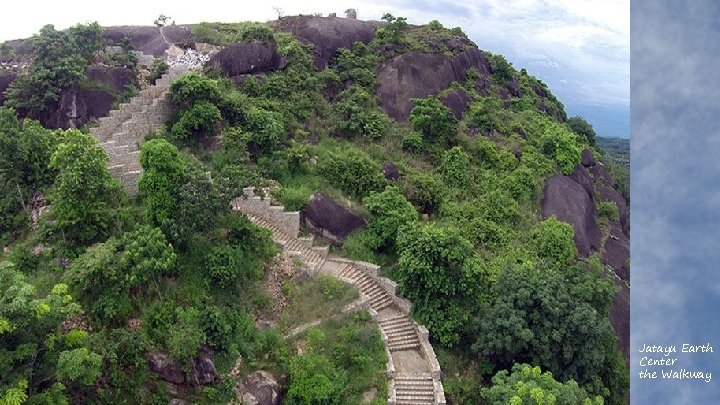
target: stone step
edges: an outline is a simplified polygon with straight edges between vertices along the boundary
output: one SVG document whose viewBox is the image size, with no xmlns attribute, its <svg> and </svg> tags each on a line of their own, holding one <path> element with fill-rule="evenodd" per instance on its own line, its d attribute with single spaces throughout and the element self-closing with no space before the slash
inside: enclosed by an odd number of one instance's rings
<svg viewBox="0 0 720 405">
<path fill-rule="evenodd" d="M 313 247 L 314 239 L 314 235 L 310 235 L 312 236 L 305 237 L 301 237 L 297 238 L 301 243 L 307 247 L 311 248 Z"/>
<path fill-rule="evenodd" d="M 371 301 L 371 306 L 374 310 L 379 312 L 380 311 L 392 305 L 393 303 L 392 298 L 388 296 L 386 296 L 381 300 Z"/>
<path fill-rule="evenodd" d="M 387 335 L 392 338 L 404 336 L 412 336 L 416 338 L 417 338 L 417 332 L 414 326 L 410 325 L 406 327 L 406 328 L 394 330 L 387 330 L 386 328 L 382 328 L 383 330 L 386 334 Z"/>
<path fill-rule="evenodd" d="M 409 395 L 398 393 L 396 393 L 396 404 L 430 404 L 434 403 L 434 394 L 422 395 Z"/>
<path fill-rule="evenodd" d="M 419 347 L 420 345 L 419 341 L 416 335 L 415 336 L 395 339 L 391 338 L 388 339 L 388 346 L 392 348 L 393 347 L 406 347 L 408 346 Z"/>
<path fill-rule="evenodd" d="M 379 320 L 378 323 L 382 326 L 388 326 L 400 323 L 405 323 L 410 321 L 408 317 L 404 315 L 400 315 L 398 316 L 392 317 Z"/>
<path fill-rule="evenodd" d="M 396 383 L 398 381 L 404 382 L 402 381 L 428 381 L 432 382 L 433 380 L 432 374 L 428 373 L 404 373 L 396 375 L 395 379 Z"/>
<path fill-rule="evenodd" d="M 404 317 L 395 321 L 386 323 L 382 322 L 379 322 L 380 326 L 384 330 L 401 330 L 409 328 L 414 328 L 414 323 L 408 318 Z"/>
<path fill-rule="evenodd" d="M 109 165 L 125 164 L 130 164 L 135 162 L 140 163 L 140 151 L 132 151 L 121 155 L 117 154 L 112 156 L 111 157 L 108 162 Z"/>
<path fill-rule="evenodd" d="M 411 391 L 428 391 L 433 392 L 434 388 L 434 384 L 433 380 L 421 381 L 400 381 L 396 380 L 394 383 L 396 390 Z"/>
</svg>

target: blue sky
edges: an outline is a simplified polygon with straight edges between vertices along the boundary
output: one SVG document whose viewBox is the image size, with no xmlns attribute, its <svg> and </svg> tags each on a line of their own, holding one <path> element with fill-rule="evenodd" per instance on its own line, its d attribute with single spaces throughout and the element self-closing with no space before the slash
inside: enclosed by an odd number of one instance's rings
<svg viewBox="0 0 720 405">
<path fill-rule="evenodd" d="M 632 336 L 632 403 L 717 403 L 720 396 L 720 327 L 718 312 L 720 308 L 720 255 L 718 247 L 718 224 L 720 220 L 720 167 L 717 163 L 720 152 L 720 140 L 717 123 L 717 105 L 720 101 L 720 76 L 716 73 L 720 63 L 720 24 L 720 3 L 712 0 L 648 2 L 633 1 L 632 30 L 632 166 L 632 275 L 631 314 Z M 714 354 L 678 356 L 679 365 L 689 370 L 712 372 L 712 382 L 665 380 L 640 380 L 638 376 L 641 354 L 636 351 L 644 344 L 671 345 L 709 343 L 713 346 Z"/>
<path fill-rule="evenodd" d="M 217 0 L 204 0 L 201 7 L 195 2 L 126 0 L 122 2 L 101 2 L 94 0 L 70 1 L 14 2 L 12 11 L 0 14 L 0 41 L 31 36 L 45 24 L 52 23 L 58 28 L 64 28 L 79 22 L 97 21 L 102 25 L 150 25 L 160 13 L 171 16 L 179 23 L 195 23 L 203 21 L 263 21 L 277 18 L 276 6 L 286 15 L 336 12 L 340 17 L 347 8 L 356 8 L 360 19 L 379 19 L 385 12 L 407 17 L 411 23 L 420 24 L 436 19 L 449 27 L 460 26 L 481 49 L 505 55 L 518 68 L 524 68 L 548 84 L 553 93 L 563 102 L 569 115 L 582 115 L 592 123 L 600 136 L 629 137 L 629 72 L 629 0 L 469 0 L 461 2 L 453 0 L 397 0 L 393 2 L 374 0 L 320 0 L 312 1 L 272 0 L 268 2 L 229 2 Z"/>
</svg>

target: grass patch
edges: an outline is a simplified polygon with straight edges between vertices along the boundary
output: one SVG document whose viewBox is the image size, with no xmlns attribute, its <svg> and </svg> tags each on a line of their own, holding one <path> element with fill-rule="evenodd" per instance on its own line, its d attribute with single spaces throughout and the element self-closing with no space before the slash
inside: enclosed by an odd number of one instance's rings
<svg viewBox="0 0 720 405">
<path fill-rule="evenodd" d="M 343 399 L 340 403 L 349 404 L 357 404 L 361 402 L 363 393 L 373 388 L 377 390 L 375 398 L 370 404 L 387 404 L 387 379 L 385 373 L 385 367 L 387 359 L 378 327 L 366 312 L 359 313 L 344 315 L 327 321 L 316 327 L 309 328 L 306 332 L 298 336 L 295 341 L 303 340 L 307 341 L 307 351 L 314 355 L 318 355 L 329 359 L 334 367 L 346 374 L 345 385 L 342 392 Z M 291 378 L 290 384 L 294 383 Z"/>
<path fill-rule="evenodd" d="M 308 322 L 329 317 L 338 314 L 344 306 L 358 298 L 359 294 L 358 289 L 333 277 L 324 275 L 318 275 L 304 281 L 290 281 L 283 286 L 284 293 L 288 296 L 288 304 L 281 313 L 279 323 L 281 330 L 289 331 L 293 328 Z"/>
</svg>

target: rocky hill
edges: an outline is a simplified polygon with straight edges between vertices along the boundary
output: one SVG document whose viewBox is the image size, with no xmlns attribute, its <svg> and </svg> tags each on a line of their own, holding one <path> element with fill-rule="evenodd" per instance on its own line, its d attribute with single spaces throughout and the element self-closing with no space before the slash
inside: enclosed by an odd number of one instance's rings
<svg viewBox="0 0 720 405">
<path fill-rule="evenodd" d="M 333 17 L 293 16 L 266 23 L 207 23 L 161 27 L 101 27 L 89 23 L 61 32 L 46 27 L 32 40 L 10 42 L 15 60 L 25 67 L 0 75 L 2 113 L 0 119 L 4 188 L 0 287 L 13 293 L 0 311 L 0 341 L 10 360 L 0 363 L 0 399 L 13 395 L 104 402 L 117 397 L 129 403 L 258 401 L 262 403 L 358 403 L 506 403 L 515 395 L 518 379 L 573 402 L 625 403 L 628 395 L 629 327 L 629 205 L 622 178 L 614 178 L 593 138 L 572 131 L 563 106 L 542 81 L 473 43 L 460 28 L 447 29 L 438 21 L 415 27 L 402 17 L 386 15 L 380 23 Z M 28 365 L 24 354 L 28 347 L 43 348 L 39 359 Z M 66 129 L 55 134 L 42 127 Z"/>
</svg>

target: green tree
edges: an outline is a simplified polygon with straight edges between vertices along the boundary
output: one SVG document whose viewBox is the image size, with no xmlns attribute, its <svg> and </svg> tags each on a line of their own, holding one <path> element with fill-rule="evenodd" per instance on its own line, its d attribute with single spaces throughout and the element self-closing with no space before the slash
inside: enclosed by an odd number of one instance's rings
<svg viewBox="0 0 720 405">
<path fill-rule="evenodd" d="M 405 198 L 400 190 L 394 186 L 387 186 L 384 191 L 380 192 L 371 191 L 369 195 L 363 198 L 363 205 L 367 208 L 371 215 L 367 230 L 370 246 L 376 249 L 384 248 L 393 249 L 395 246 L 395 242 L 398 231 L 401 227 L 417 221 L 418 215 L 415 209 Z"/>
<path fill-rule="evenodd" d="M 354 136 L 361 135 L 370 139 L 377 139 L 383 136 L 389 123 L 387 119 L 377 107 L 373 94 L 372 94 L 364 88 L 358 85 L 353 85 L 338 95 L 332 107 L 332 109 L 337 118 L 339 128 L 342 134 L 346 136 Z"/>
<path fill-rule="evenodd" d="M 593 126 L 582 117 L 580 116 L 572 116 L 566 121 L 566 125 L 575 133 L 580 136 L 585 138 L 588 144 L 592 146 L 596 145 L 596 134 Z"/>
<path fill-rule="evenodd" d="M 444 105 L 438 98 L 433 96 L 423 99 L 416 98 L 409 100 L 414 106 L 410 113 L 409 119 L 415 130 L 423 134 L 424 138 L 429 142 L 441 143 L 450 141 L 454 139 L 457 125 L 457 120 L 451 110 Z"/>
<path fill-rule="evenodd" d="M 177 256 L 160 229 L 146 225 L 141 225 L 136 230 L 123 235 L 122 242 L 124 253 L 122 259 L 121 266 L 126 269 L 129 277 L 128 282 L 129 286 L 140 286 L 149 281 L 153 281 L 158 291 L 157 277 L 167 273 L 173 269 Z"/>
<path fill-rule="evenodd" d="M 54 106 L 63 90 L 79 82 L 87 66 L 93 62 L 95 53 L 103 46 L 102 28 L 96 23 L 77 25 L 65 31 L 58 31 L 51 25 L 45 25 L 31 40 L 32 52 L 32 63 L 27 74 L 19 76 L 10 86 L 6 94 L 7 98 L 6 105 L 15 108 L 23 114 L 35 117 Z"/>
<path fill-rule="evenodd" d="M 538 365 L 551 372 L 561 381 L 573 379 L 588 389 L 591 394 L 624 398 L 627 388 L 616 375 L 628 374 L 622 362 L 616 362 L 615 336 L 607 316 L 615 289 L 613 283 L 599 271 L 568 265 L 557 268 L 545 265 L 542 261 L 537 263 L 526 261 L 521 264 L 509 263 L 500 273 L 495 284 L 495 299 L 488 307 L 478 309 L 482 314 L 475 326 L 477 339 L 473 347 L 479 354 L 493 361 L 500 367 L 508 367 L 514 362 L 526 362 Z"/>
<path fill-rule="evenodd" d="M 108 235 L 114 218 L 114 212 L 122 192 L 121 184 L 110 176 L 107 166 L 108 158 L 104 150 L 99 146 L 94 138 L 71 128 L 60 135 L 60 143 L 50 160 L 50 168 L 59 171 L 50 199 L 53 205 L 53 213 L 57 221 L 57 225 L 65 237 L 77 242 L 84 243 L 100 239 Z"/>
<path fill-rule="evenodd" d="M 565 265 L 574 262 L 577 251 L 574 241 L 574 231 L 572 225 L 559 221 L 556 217 L 552 216 L 531 230 L 530 236 L 538 256 L 551 262 L 560 265 Z"/>
<path fill-rule="evenodd" d="M 476 284 L 474 271 L 476 267 L 464 266 L 472 251 L 472 246 L 456 228 L 429 224 L 407 226 L 401 229 L 397 238 L 398 254 L 398 282 L 401 292 L 413 302 L 413 312 L 421 323 L 427 326 L 433 336 L 444 345 L 451 346 L 458 342 L 469 318 L 467 304 L 472 302 L 473 289 Z"/>
<path fill-rule="evenodd" d="M 219 109 L 213 104 L 203 101 L 199 101 L 188 109 L 181 111 L 179 120 L 171 127 L 171 132 L 174 137 L 181 140 L 189 139 L 191 136 L 200 134 L 205 135 L 211 135 L 216 125 L 221 121 L 222 115 Z"/>
<path fill-rule="evenodd" d="M 440 169 L 443 178 L 449 186 L 463 190 L 469 184 L 470 176 L 468 169 L 470 166 L 470 157 L 464 149 L 458 146 L 451 149 L 445 152 Z"/>
<path fill-rule="evenodd" d="M 346 150 L 341 153 L 331 153 L 322 161 L 319 168 L 322 175 L 333 185 L 337 187 L 345 193 L 353 197 L 361 199 L 372 191 L 380 191 L 385 186 L 386 182 L 382 174 L 379 164 L 361 150 L 355 148 Z"/>
<path fill-rule="evenodd" d="M 178 307 L 175 312 L 175 321 L 171 326 L 168 335 L 167 347 L 171 356 L 180 362 L 184 363 L 199 353 L 202 346 L 208 340 L 201 326 L 201 312 L 197 309 L 193 307 L 184 308 Z"/>
<path fill-rule="evenodd" d="M 170 218 L 176 207 L 175 193 L 181 183 L 185 169 L 184 163 L 180 160 L 177 148 L 165 140 L 161 139 L 154 139 L 146 142 L 142 145 L 140 158 L 143 174 L 138 183 L 139 192 L 146 206 L 146 217 L 153 225 L 161 225 Z"/>
<path fill-rule="evenodd" d="M 287 404 L 341 404 L 344 388 L 347 383 L 347 374 L 342 370 L 337 369 L 327 357 L 312 352 L 308 352 L 293 358 L 290 363 L 290 383 L 286 400 Z"/>
<path fill-rule="evenodd" d="M 410 176 L 410 182 L 406 189 L 406 194 L 412 202 L 414 202 L 421 212 L 428 213 L 432 213 L 438 210 L 442 203 L 445 191 L 442 181 L 435 175 L 428 173 L 420 173 Z"/>
<path fill-rule="evenodd" d="M 575 381 L 571 380 L 564 383 L 556 381 L 551 372 L 542 372 L 539 366 L 532 367 L 526 364 L 513 364 L 512 373 L 508 374 L 507 370 L 500 371 L 492 379 L 492 386 L 481 389 L 481 396 L 489 403 L 518 404 L 568 404 L 601 405 L 605 402 L 601 396 L 590 397 Z"/>
<path fill-rule="evenodd" d="M 59 354 L 58 362 L 56 372 L 57 379 L 73 381 L 89 386 L 94 384 L 101 374 L 102 360 L 101 356 L 83 347 L 68 351 L 64 351 Z"/>
<path fill-rule="evenodd" d="M 177 105 L 185 109 L 190 108 L 197 103 L 204 102 L 215 104 L 221 99 L 220 87 L 217 81 L 206 77 L 200 74 L 192 72 L 182 76 L 171 83 L 170 90 L 172 101 Z"/>
</svg>

